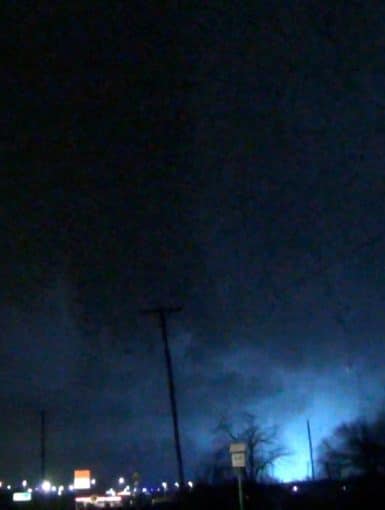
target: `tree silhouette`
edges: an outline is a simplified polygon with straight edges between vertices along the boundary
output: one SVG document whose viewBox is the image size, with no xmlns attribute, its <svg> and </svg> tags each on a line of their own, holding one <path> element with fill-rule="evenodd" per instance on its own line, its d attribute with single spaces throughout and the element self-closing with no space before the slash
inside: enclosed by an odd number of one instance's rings
<svg viewBox="0 0 385 510">
<path fill-rule="evenodd" d="M 324 473 L 330 478 L 341 478 L 349 476 L 361 475 L 368 476 L 376 476 L 385 474 L 385 414 L 380 414 L 372 423 L 362 419 L 358 419 L 350 423 L 343 424 L 336 428 L 330 437 L 326 439 L 322 442 L 320 447 L 319 462 Z"/>
<path fill-rule="evenodd" d="M 278 433 L 276 427 L 262 427 L 257 421 L 254 415 L 246 413 L 242 425 L 238 428 L 232 423 L 227 420 L 222 419 L 214 431 L 215 443 L 214 450 L 205 463 L 205 478 L 215 482 L 228 477 L 232 474 L 231 461 L 229 451 L 229 446 L 231 442 L 242 442 L 246 443 L 246 463 L 245 474 L 247 479 L 251 481 L 260 481 L 269 477 L 268 470 L 274 463 L 274 462 L 288 453 L 278 442 Z"/>
</svg>

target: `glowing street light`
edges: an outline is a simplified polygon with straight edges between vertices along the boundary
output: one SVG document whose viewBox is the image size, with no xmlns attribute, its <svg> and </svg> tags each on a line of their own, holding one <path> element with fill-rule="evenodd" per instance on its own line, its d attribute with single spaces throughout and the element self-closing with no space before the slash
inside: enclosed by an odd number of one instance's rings
<svg viewBox="0 0 385 510">
<path fill-rule="evenodd" d="M 23 480 L 22 483 L 22 487 L 25 488 L 26 488 L 28 484 L 26 480 Z"/>
<path fill-rule="evenodd" d="M 192 481 L 188 481 L 187 485 L 192 489 L 193 487 L 193 482 Z"/>
<path fill-rule="evenodd" d="M 125 482 L 125 481 L 124 477 L 119 477 L 118 481 L 119 485 L 123 485 Z"/>
<path fill-rule="evenodd" d="M 96 485 L 96 479 L 94 478 L 92 479 L 91 480 L 91 484 L 92 486 Z"/>
<path fill-rule="evenodd" d="M 44 480 L 41 485 L 42 490 L 45 492 L 50 492 L 51 488 L 51 482 L 47 480 Z"/>
<path fill-rule="evenodd" d="M 176 488 L 180 488 L 178 487 L 180 486 L 178 482 L 175 482 L 174 485 Z"/>
<path fill-rule="evenodd" d="M 7 490 L 11 490 L 11 485 L 7 485 Z"/>
<path fill-rule="evenodd" d="M 71 483 L 68 487 L 69 491 L 73 491 L 74 489 L 73 483 L 72 485 Z"/>
<path fill-rule="evenodd" d="M 166 491 L 167 489 L 167 482 L 162 482 L 161 484 L 163 489 Z"/>
</svg>

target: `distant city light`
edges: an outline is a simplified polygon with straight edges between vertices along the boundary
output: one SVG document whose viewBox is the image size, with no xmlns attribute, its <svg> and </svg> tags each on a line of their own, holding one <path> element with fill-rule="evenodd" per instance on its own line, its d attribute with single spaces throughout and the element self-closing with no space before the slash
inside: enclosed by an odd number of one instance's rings
<svg viewBox="0 0 385 510">
<path fill-rule="evenodd" d="M 31 493 L 33 492 L 33 489 L 32 488 L 28 488 L 28 492 Z"/>
<path fill-rule="evenodd" d="M 177 482 L 175 482 L 174 485 L 176 488 L 179 488 L 179 483 Z"/>
<path fill-rule="evenodd" d="M 7 490 L 11 490 L 11 485 L 7 485 Z"/>
<path fill-rule="evenodd" d="M 120 495 L 129 495 L 130 497 L 131 493 L 130 491 L 130 487 L 128 484 L 122 491 L 117 494 Z"/>
<path fill-rule="evenodd" d="M 26 480 L 23 480 L 22 482 L 22 486 L 23 488 L 27 487 L 28 484 Z"/>
<path fill-rule="evenodd" d="M 147 493 L 148 491 L 146 487 L 143 487 L 142 490 L 143 493 Z"/>
<path fill-rule="evenodd" d="M 295 484 L 292 488 L 292 490 L 294 493 L 298 492 L 298 486 L 296 485 Z"/>
<path fill-rule="evenodd" d="M 100 507 L 106 508 L 107 507 L 114 507 L 121 508 L 121 501 L 122 503 L 121 497 L 117 496 L 95 496 L 85 496 L 81 497 L 76 497 L 75 499 L 76 503 L 82 503 L 86 508 L 90 503 L 93 508 L 95 504 L 97 508 Z M 106 506 L 103 505 L 105 502 Z"/>
<path fill-rule="evenodd" d="M 73 491 L 74 489 L 73 483 L 72 485 L 71 483 L 68 487 L 69 491 Z"/>
<path fill-rule="evenodd" d="M 131 491 L 127 490 L 126 491 L 126 487 L 124 490 L 118 493 L 118 496 L 131 496 Z"/>
<path fill-rule="evenodd" d="M 106 493 L 107 495 L 111 496 L 115 496 L 116 494 L 115 490 L 112 488 L 111 488 L 107 490 Z"/>
<path fill-rule="evenodd" d="M 51 488 L 51 492 L 57 492 L 57 487 L 56 486 L 52 486 Z"/>
<path fill-rule="evenodd" d="M 192 481 L 188 481 L 187 485 L 191 488 L 193 488 L 193 482 Z"/>
<path fill-rule="evenodd" d="M 91 485 L 96 485 L 96 480 L 97 479 L 93 478 L 91 480 Z"/>
<path fill-rule="evenodd" d="M 166 490 L 167 490 L 167 482 L 162 482 L 161 484 L 163 489 Z"/>
<path fill-rule="evenodd" d="M 51 488 L 51 482 L 47 480 L 44 480 L 41 485 L 42 490 L 45 492 L 50 492 Z"/>
<path fill-rule="evenodd" d="M 123 477 L 119 477 L 119 480 L 118 481 L 120 485 L 121 485 L 125 483 L 125 478 Z"/>
</svg>

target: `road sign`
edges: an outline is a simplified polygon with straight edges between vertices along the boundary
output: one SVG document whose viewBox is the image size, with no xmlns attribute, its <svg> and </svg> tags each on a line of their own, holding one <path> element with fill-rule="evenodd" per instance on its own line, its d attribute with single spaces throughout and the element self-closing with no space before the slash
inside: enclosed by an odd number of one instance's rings
<svg viewBox="0 0 385 510">
<path fill-rule="evenodd" d="M 78 490 L 90 489 L 91 485 L 91 471 L 86 469 L 79 469 L 74 471 L 74 487 L 77 491 Z"/>
<path fill-rule="evenodd" d="M 244 468 L 246 465 L 246 444 L 242 442 L 238 442 L 240 443 L 232 443 L 229 450 L 231 455 L 232 465 L 235 468 Z"/>
<path fill-rule="evenodd" d="M 239 442 L 235 443 L 231 443 L 230 446 L 230 452 L 231 454 L 236 453 L 245 453 L 246 451 L 246 443 L 242 442 Z"/>
<path fill-rule="evenodd" d="M 241 452 L 242 453 L 232 453 L 231 455 L 232 463 L 232 467 L 237 468 L 244 468 L 246 465 L 246 457 L 245 453 Z"/>
</svg>

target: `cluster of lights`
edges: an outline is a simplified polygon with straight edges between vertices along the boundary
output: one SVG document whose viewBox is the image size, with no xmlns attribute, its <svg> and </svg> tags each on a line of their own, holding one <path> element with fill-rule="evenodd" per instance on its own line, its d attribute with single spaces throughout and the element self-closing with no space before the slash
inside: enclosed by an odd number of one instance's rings
<svg viewBox="0 0 385 510">
<path fill-rule="evenodd" d="M 168 483 L 166 482 L 162 482 L 161 485 L 164 491 L 167 491 L 168 489 Z M 187 484 L 187 485 L 191 490 L 194 486 L 194 485 L 192 481 L 188 481 Z M 179 489 L 180 487 L 179 481 L 178 483 L 177 481 L 173 484 L 176 489 Z"/>
<path fill-rule="evenodd" d="M 109 496 L 127 496 L 136 495 L 140 492 L 145 495 L 148 495 L 155 492 L 161 492 L 162 490 L 165 492 L 169 489 L 169 485 L 165 480 L 161 484 L 161 488 L 153 489 L 149 489 L 143 486 L 140 490 L 137 486 L 131 489 L 130 485 L 126 485 L 126 479 L 121 475 L 117 480 L 119 486 L 124 486 L 118 492 L 112 487 L 105 492 Z M 32 493 L 33 491 L 42 492 L 45 494 L 56 494 L 60 496 L 67 490 L 72 493 L 75 489 L 73 484 L 68 485 L 67 489 L 62 485 L 57 486 L 52 484 L 50 480 L 44 480 L 34 489 L 30 487 L 27 480 L 23 479 L 20 486 L 24 489 L 25 493 Z M 11 484 L 5 485 L 3 481 L 0 481 L 0 488 L 6 487 L 7 490 L 12 490 Z M 90 486 L 96 486 L 96 479 L 93 477 L 90 481 Z M 187 485 L 191 490 L 193 487 L 193 482 L 188 480 Z M 179 490 L 180 486 L 179 482 L 174 482 L 173 486 Z"/>
<path fill-rule="evenodd" d="M 156 489 L 144 487 L 140 488 L 136 487 L 131 488 L 130 485 L 126 485 L 123 489 L 119 490 L 111 487 L 107 490 L 105 494 L 110 497 L 117 496 L 135 496 L 140 493 L 144 495 L 149 495 L 156 492 L 167 492 L 169 489 L 169 485 L 167 481 L 161 482 L 161 487 L 156 488 Z M 125 481 L 124 477 L 118 477 L 118 485 L 124 485 Z M 175 482 L 171 485 L 177 489 L 181 488 L 179 482 Z M 191 490 L 194 486 L 193 481 L 188 481 L 187 485 Z"/>
<path fill-rule="evenodd" d="M 4 481 L 0 481 L 0 489 L 4 488 L 9 491 L 13 490 L 17 492 L 18 488 L 21 487 L 26 495 L 26 493 L 32 494 L 34 491 L 38 492 L 42 492 L 46 494 L 56 493 L 60 496 L 65 492 L 65 487 L 62 485 L 57 486 L 52 484 L 49 480 L 45 480 L 39 485 L 33 488 L 29 485 L 28 481 L 24 479 L 21 484 L 14 487 L 9 484 L 5 485 Z M 73 486 L 71 484 L 68 488 L 69 491 L 73 490 Z"/>
<path fill-rule="evenodd" d="M 125 484 L 126 482 L 125 478 L 122 476 L 118 478 L 118 485 L 125 485 L 118 493 L 114 488 L 111 488 L 106 491 L 106 495 L 113 497 L 118 496 L 129 496 L 136 495 L 140 492 L 143 494 L 148 495 L 154 492 L 166 492 L 170 485 L 165 481 L 161 482 L 161 489 L 159 486 L 156 490 L 143 487 L 139 490 L 136 486 L 132 490 L 130 486 Z M 40 485 L 33 489 L 29 486 L 28 481 L 24 479 L 21 483 L 21 487 L 27 492 L 30 494 L 35 490 L 47 494 L 56 494 L 60 496 L 65 492 L 65 488 L 63 485 L 55 486 L 48 480 L 44 480 Z M 0 481 L 0 489 L 5 488 L 10 492 L 12 488 L 11 484 L 5 485 L 4 481 Z M 295 484 L 291 486 L 291 491 L 296 494 L 300 490 L 299 485 Z M 67 490 L 71 492 L 75 490 L 73 484 L 69 484 Z M 95 486 L 97 481 L 93 477 L 90 481 L 91 486 Z M 191 489 L 193 489 L 194 485 L 192 481 L 188 481 L 187 486 Z M 173 486 L 178 490 L 180 486 L 179 482 L 174 482 Z M 342 491 L 347 491 L 346 485 L 341 486 Z"/>
</svg>

